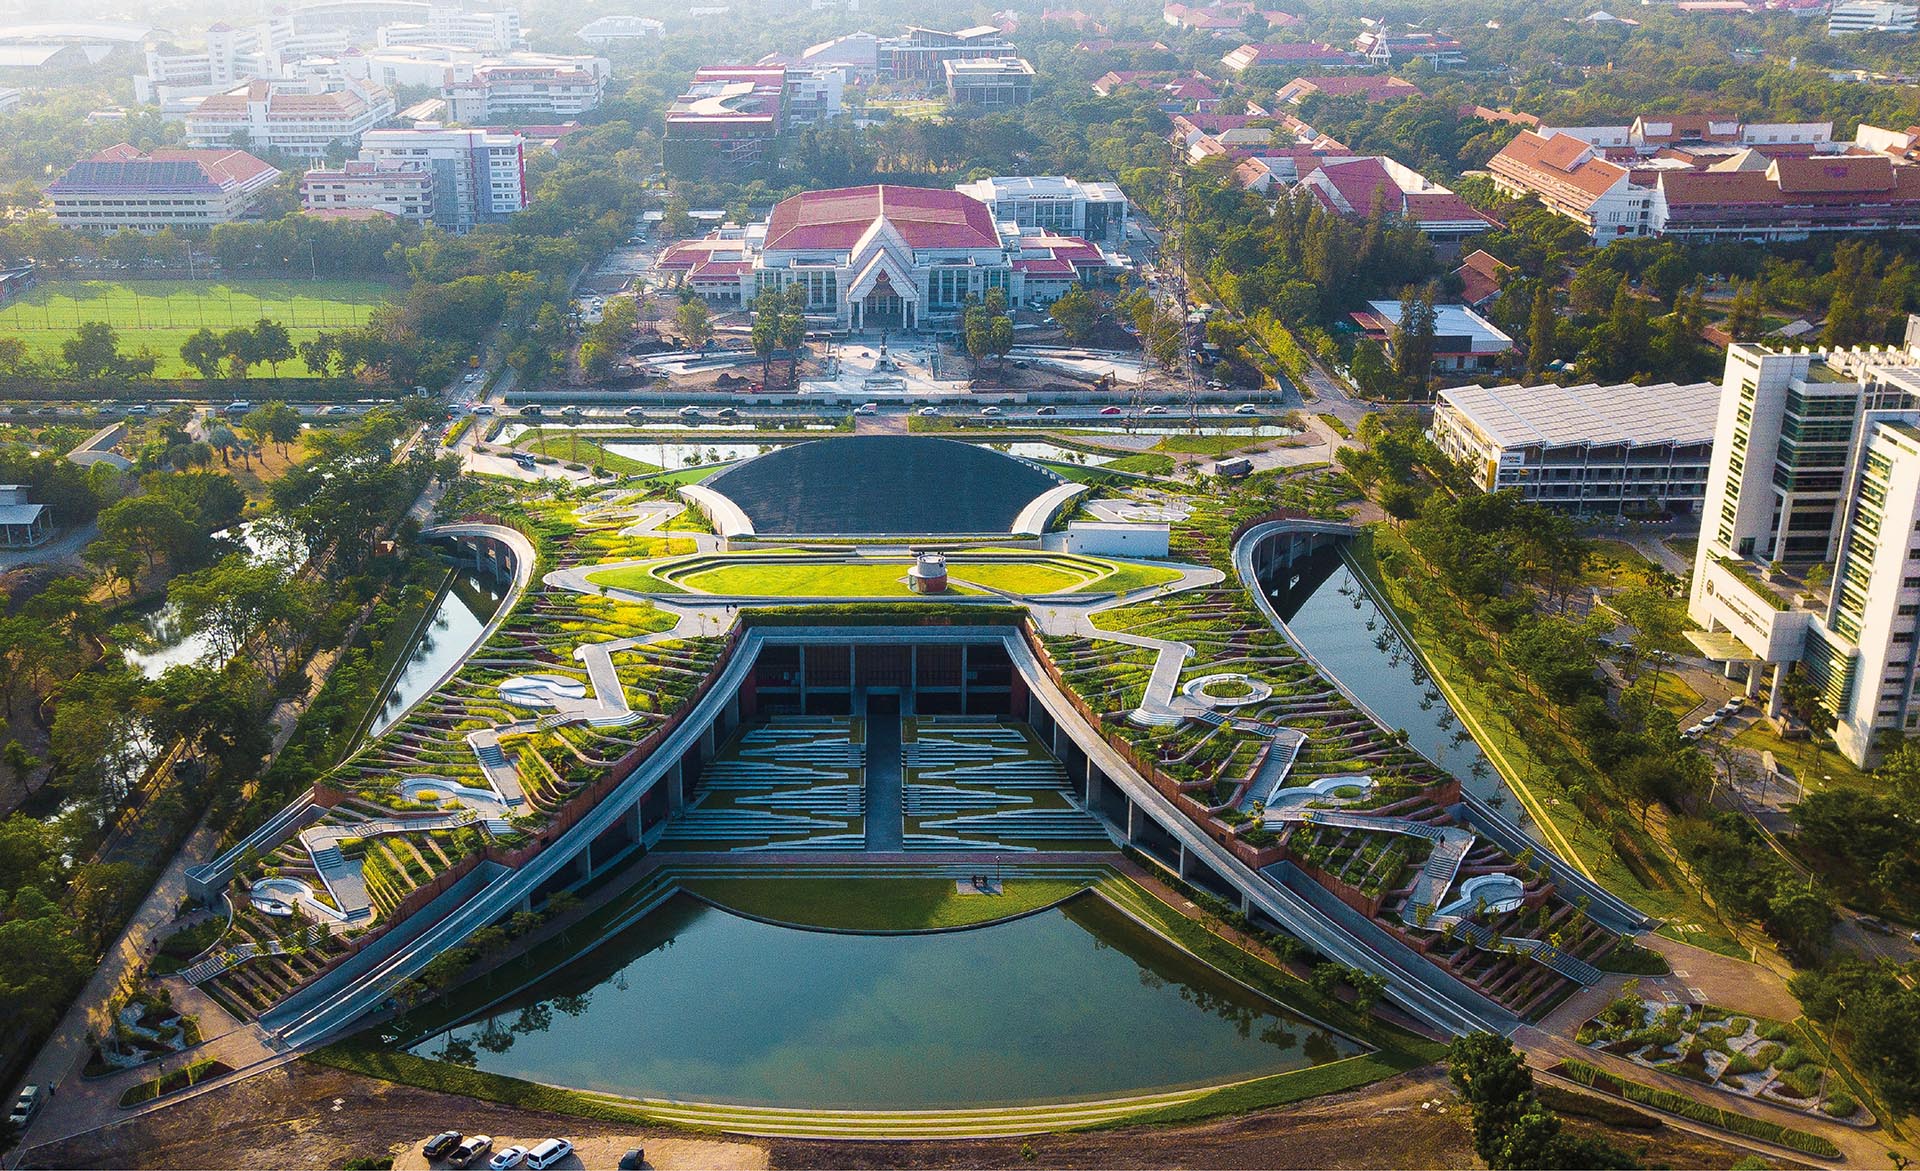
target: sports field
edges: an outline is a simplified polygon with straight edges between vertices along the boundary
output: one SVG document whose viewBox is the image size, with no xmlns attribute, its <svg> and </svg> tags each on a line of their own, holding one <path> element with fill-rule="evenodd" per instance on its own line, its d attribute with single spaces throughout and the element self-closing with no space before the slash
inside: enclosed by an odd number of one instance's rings
<svg viewBox="0 0 1920 1171">
<path fill-rule="evenodd" d="M 130 354 L 146 346 L 158 356 L 157 377 L 191 377 L 197 374 L 179 358 L 180 345 L 202 327 L 219 331 L 269 318 L 287 326 L 295 345 L 321 332 L 360 324 L 393 293 L 391 286 L 372 280 L 198 280 L 44 281 L 25 296 L 0 310 L 0 335 L 20 336 L 33 352 L 58 358 L 61 344 L 84 322 L 104 321 L 119 331 L 122 349 Z M 297 357 L 278 366 L 281 378 L 311 376 L 304 363 Z"/>
</svg>

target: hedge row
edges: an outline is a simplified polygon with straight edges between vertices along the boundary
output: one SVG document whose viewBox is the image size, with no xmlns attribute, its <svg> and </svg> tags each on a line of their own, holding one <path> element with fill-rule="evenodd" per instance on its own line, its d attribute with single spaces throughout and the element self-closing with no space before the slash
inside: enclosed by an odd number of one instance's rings
<svg viewBox="0 0 1920 1171">
<path fill-rule="evenodd" d="M 1833 1143 L 1821 1136 L 1712 1106 L 1677 1093 L 1627 1080 L 1579 1060 L 1568 1060 L 1555 1066 L 1552 1071 L 1588 1087 L 1691 1120 L 1823 1158 L 1836 1158 L 1842 1153 Z"/>
</svg>

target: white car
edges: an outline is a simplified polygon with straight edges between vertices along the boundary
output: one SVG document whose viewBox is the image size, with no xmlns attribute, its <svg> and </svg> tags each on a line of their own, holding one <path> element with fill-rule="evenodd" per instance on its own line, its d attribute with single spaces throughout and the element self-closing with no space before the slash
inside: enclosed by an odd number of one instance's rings
<svg viewBox="0 0 1920 1171">
<path fill-rule="evenodd" d="M 877 415 L 879 409 L 877 403 L 873 402 L 866 402 L 857 407 L 853 413 L 856 415 Z"/>
<path fill-rule="evenodd" d="M 564 1139 L 546 1139 L 535 1145 L 527 1154 L 526 1165 L 534 1171 L 544 1171 L 558 1163 L 570 1155 L 573 1149 L 571 1143 Z"/>
<path fill-rule="evenodd" d="M 678 415 L 683 418 L 696 418 L 700 416 L 700 410 L 698 406 L 692 405 L 682 407 L 678 412 Z"/>
<path fill-rule="evenodd" d="M 940 413 L 939 408 L 932 406 L 928 406 L 919 409 L 916 414 L 922 417 L 937 417 Z"/>
<path fill-rule="evenodd" d="M 525 1146 L 516 1144 L 508 1147 L 495 1154 L 488 1163 L 489 1171 L 506 1171 L 519 1165 L 529 1152 Z"/>
<path fill-rule="evenodd" d="M 1259 409 L 1257 405 L 1253 403 L 1242 403 L 1235 407 L 1233 413 L 1237 415 L 1254 415 L 1259 413 Z"/>
<path fill-rule="evenodd" d="M 1681 734 L 1689 738 L 1694 738 L 1704 734 L 1708 729 L 1708 725 L 1703 723 L 1690 726 Z"/>
<path fill-rule="evenodd" d="M 979 414 L 982 416 L 999 416 L 1003 414 L 1002 410 L 997 406 L 990 405 L 981 408 Z"/>
<path fill-rule="evenodd" d="M 1142 412 L 1144 415 L 1155 416 L 1162 416 L 1167 414 L 1168 410 L 1166 406 L 1159 404 L 1154 404 L 1145 407 Z"/>
<path fill-rule="evenodd" d="M 1699 725 L 1704 728 L 1710 728 L 1716 725 L 1722 718 L 1720 713 L 1716 712 L 1703 717 Z"/>
<path fill-rule="evenodd" d="M 479 377 L 479 373 L 476 370 L 465 375 L 463 379 L 463 383 L 474 383 Z"/>
<path fill-rule="evenodd" d="M 496 413 L 493 405 L 485 403 L 480 403 L 472 407 L 471 413 L 478 416 L 490 416 Z"/>
</svg>

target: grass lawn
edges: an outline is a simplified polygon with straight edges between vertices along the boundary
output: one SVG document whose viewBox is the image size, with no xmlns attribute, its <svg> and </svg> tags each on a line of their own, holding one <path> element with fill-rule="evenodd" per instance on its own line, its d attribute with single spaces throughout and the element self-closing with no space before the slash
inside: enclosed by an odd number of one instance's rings
<svg viewBox="0 0 1920 1171">
<path fill-rule="evenodd" d="M 1148 565 L 1118 564 L 1115 571 L 1084 588 L 1094 591 L 1107 591 L 1122 593 L 1151 586 L 1162 585 L 1180 579 L 1181 571 L 1172 568 Z"/>
<path fill-rule="evenodd" d="M 859 597 L 908 596 L 912 593 L 905 583 L 906 562 L 869 564 L 823 563 L 726 565 L 688 575 L 683 581 L 687 589 L 711 593 L 747 596 L 854 596 Z"/>
<path fill-rule="evenodd" d="M 948 567 L 950 579 L 1016 593 L 1037 594 L 1071 591 L 1091 581 L 1089 574 L 1052 564 L 1015 562 L 972 563 L 950 562 Z"/>
<path fill-rule="evenodd" d="M 1330 413 L 1319 413 L 1318 418 L 1330 428 L 1334 433 L 1342 438 L 1353 438 L 1353 432 L 1347 423 L 1337 415 Z"/>
<path fill-rule="evenodd" d="M 721 470 L 721 465 L 709 465 L 664 472 L 649 477 L 649 482 L 654 483 L 679 485 L 699 482 Z"/>
<path fill-rule="evenodd" d="M 1243 435 L 1181 435 L 1164 435 L 1152 449 L 1159 452 L 1219 456 L 1260 444 L 1266 441 L 1264 437 L 1251 434 Z"/>
<path fill-rule="evenodd" d="M 601 571 L 589 574 L 588 580 L 598 585 L 647 593 L 687 593 L 683 587 L 655 576 L 650 565 L 634 565 Z"/>
<path fill-rule="evenodd" d="M 392 287 L 380 282 L 344 280 L 228 280 L 195 282 L 171 280 L 88 281 L 46 281 L 0 312 L 0 335 L 18 335 L 32 353 L 58 358 L 61 346 L 84 322 L 103 321 L 117 329 L 125 353 L 149 347 L 158 357 L 157 377 L 198 377 L 179 357 L 180 345 L 201 327 L 218 331 L 268 318 L 286 325 L 295 345 L 321 332 L 362 324 L 393 293 Z M 280 377 L 312 376 L 299 357 L 278 365 Z"/>
<path fill-rule="evenodd" d="M 569 462 L 600 466 L 619 475 L 643 475 L 661 471 L 657 465 L 611 451 L 599 440 L 581 436 L 576 428 L 566 433 L 545 434 L 525 444 L 523 450 Z"/>
<path fill-rule="evenodd" d="M 1702 702 L 1702 696 L 1683 679 L 1671 671 L 1663 671 L 1654 681 L 1654 700 L 1677 716 L 1685 715 Z"/>
<path fill-rule="evenodd" d="M 1006 918 L 1048 906 L 1089 886 L 1083 879 L 1007 879 L 1001 895 L 961 894 L 953 879 L 885 878 L 791 878 L 757 879 L 688 879 L 683 888 L 723 907 L 781 923 L 852 931 L 917 931 L 968 926 Z"/>
<path fill-rule="evenodd" d="M 1120 457 L 1100 466 L 1105 469 L 1148 475 L 1164 475 L 1173 471 L 1174 463 L 1172 457 L 1162 454 L 1148 452 Z"/>
<path fill-rule="evenodd" d="M 1778 736 L 1761 719 L 1755 719 L 1733 739 L 1734 744 L 1756 751 L 1772 751 L 1782 766 L 1793 774 L 1809 792 L 1838 787 L 1876 790 L 1884 786 L 1824 743 L 1815 753 L 1805 740 L 1787 741 Z"/>
</svg>

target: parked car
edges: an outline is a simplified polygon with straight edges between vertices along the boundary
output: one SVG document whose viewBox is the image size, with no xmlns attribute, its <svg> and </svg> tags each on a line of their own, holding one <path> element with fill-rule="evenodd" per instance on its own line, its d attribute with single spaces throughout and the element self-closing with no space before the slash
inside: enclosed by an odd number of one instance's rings
<svg viewBox="0 0 1920 1171">
<path fill-rule="evenodd" d="M 536 470 L 536 462 L 533 456 L 524 452 L 515 452 L 512 457 L 514 463 L 524 470 L 531 471 Z"/>
<path fill-rule="evenodd" d="M 1257 405 L 1253 403 L 1244 403 L 1237 405 L 1234 409 L 1235 415 L 1254 415 L 1259 413 L 1259 409 Z"/>
<path fill-rule="evenodd" d="M 617 1164 L 618 1171 L 640 1171 L 646 1166 L 644 1148 L 632 1148 L 623 1154 Z"/>
<path fill-rule="evenodd" d="M 873 402 L 865 402 L 856 407 L 853 414 L 867 416 L 877 415 L 879 409 L 877 403 Z"/>
<path fill-rule="evenodd" d="M 1168 408 L 1161 404 L 1153 404 L 1144 408 L 1142 414 L 1150 416 L 1163 416 L 1168 414 Z"/>
<path fill-rule="evenodd" d="M 919 409 L 916 414 L 922 417 L 937 417 L 941 413 L 938 407 L 931 406 L 927 406 Z"/>
<path fill-rule="evenodd" d="M 524 1145 L 514 1144 L 494 1154 L 488 1164 L 489 1171 L 507 1171 L 520 1165 L 527 1153 L 527 1149 Z"/>
<path fill-rule="evenodd" d="M 524 417 L 542 417 L 544 414 L 543 408 L 537 404 L 528 404 L 520 408 L 518 413 Z"/>
<path fill-rule="evenodd" d="M 566 1158 L 573 1150 L 571 1143 L 564 1139 L 546 1139 L 535 1145 L 529 1152 L 527 1158 L 527 1166 L 535 1171 L 544 1171 Z"/>
<path fill-rule="evenodd" d="M 480 403 L 474 405 L 471 409 L 471 413 L 477 416 L 491 416 L 495 414 L 495 407 L 487 403 Z"/>
<path fill-rule="evenodd" d="M 1687 728 L 1681 735 L 1691 738 L 1694 738 L 1704 734 L 1709 729 L 1709 725 L 1702 723 L 1698 723 Z"/>
<path fill-rule="evenodd" d="M 479 379 L 479 371 L 472 371 L 463 376 L 463 383 L 471 384 Z"/>
<path fill-rule="evenodd" d="M 630 418 L 638 418 L 643 417 L 646 413 L 646 408 L 636 405 L 625 409 L 623 414 Z"/>
<path fill-rule="evenodd" d="M 1054 416 L 1058 414 L 1057 406 L 1049 405 L 1039 407 L 1036 411 L 1036 415 L 1041 416 Z"/>
<path fill-rule="evenodd" d="M 465 1137 L 461 1132 L 449 1130 L 436 1135 L 428 1140 L 423 1149 L 424 1156 L 430 1160 L 436 1160 L 444 1157 L 458 1147 Z"/>
<path fill-rule="evenodd" d="M 28 1125 L 44 1103 L 46 1095 L 42 1087 L 37 1084 L 30 1084 L 23 1087 L 8 1116 L 9 1125 L 16 1135 Z"/>
<path fill-rule="evenodd" d="M 1117 406 L 1110 405 L 1102 408 L 1098 413 L 1102 416 L 1118 416 L 1124 413 L 1123 409 Z"/>
<path fill-rule="evenodd" d="M 492 1145 L 491 1136 L 480 1135 L 466 1138 L 447 1157 L 449 1164 L 456 1168 L 465 1168 L 489 1151 Z"/>
</svg>

